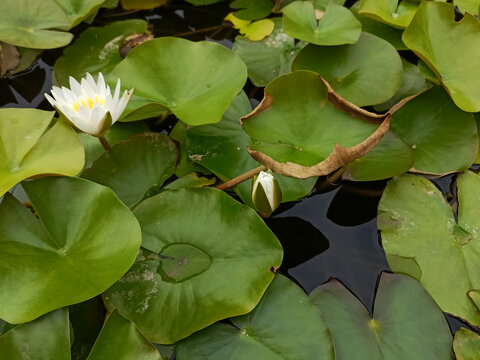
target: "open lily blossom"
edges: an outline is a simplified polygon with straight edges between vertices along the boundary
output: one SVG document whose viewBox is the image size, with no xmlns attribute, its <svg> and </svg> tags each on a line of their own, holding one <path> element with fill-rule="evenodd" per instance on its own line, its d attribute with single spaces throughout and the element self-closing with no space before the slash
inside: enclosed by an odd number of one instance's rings
<svg viewBox="0 0 480 360">
<path fill-rule="evenodd" d="M 125 90 L 120 98 L 120 79 L 118 79 L 113 97 L 109 86 L 105 84 L 103 75 L 99 72 L 97 82 L 93 78 L 88 72 L 86 77 L 81 79 L 80 83 L 72 77 L 69 78 L 70 88 L 53 86 L 51 92 L 52 96 L 45 94 L 46 97 L 50 104 L 74 126 L 81 131 L 99 137 L 103 136 L 106 130 L 119 119 L 133 93 L 133 88 L 129 91 Z"/>
</svg>

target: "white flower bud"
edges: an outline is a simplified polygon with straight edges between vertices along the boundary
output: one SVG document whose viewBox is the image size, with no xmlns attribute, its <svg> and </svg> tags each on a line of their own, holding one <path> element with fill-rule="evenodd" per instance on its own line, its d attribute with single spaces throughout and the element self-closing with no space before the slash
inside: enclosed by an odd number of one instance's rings
<svg viewBox="0 0 480 360">
<path fill-rule="evenodd" d="M 261 171 L 258 175 L 253 178 L 252 193 L 252 201 L 257 210 L 265 215 L 269 215 L 278 208 L 281 202 L 281 191 L 277 181 L 270 170 L 266 171 L 268 172 Z"/>
</svg>

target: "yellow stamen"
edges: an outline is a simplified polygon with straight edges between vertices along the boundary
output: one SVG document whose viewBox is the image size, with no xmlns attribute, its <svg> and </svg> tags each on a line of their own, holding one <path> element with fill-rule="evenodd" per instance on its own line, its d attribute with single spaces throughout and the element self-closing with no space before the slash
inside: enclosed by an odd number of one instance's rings
<svg viewBox="0 0 480 360">
<path fill-rule="evenodd" d="M 84 106 L 90 108 L 88 109 L 92 109 L 95 104 L 97 103 L 102 106 L 104 105 L 105 99 L 98 98 L 96 95 L 94 99 L 90 98 L 81 99 L 78 101 L 72 104 L 72 108 L 76 111 L 78 112 L 80 106 Z"/>
</svg>

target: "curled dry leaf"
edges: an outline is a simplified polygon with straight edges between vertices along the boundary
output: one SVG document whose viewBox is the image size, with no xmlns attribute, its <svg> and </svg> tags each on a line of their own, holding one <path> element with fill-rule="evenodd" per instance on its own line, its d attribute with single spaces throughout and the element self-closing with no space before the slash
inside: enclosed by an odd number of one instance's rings
<svg viewBox="0 0 480 360">
<path fill-rule="evenodd" d="M 120 51 L 121 56 L 125 58 L 130 51 L 130 50 L 144 42 L 154 39 L 154 35 L 149 33 L 144 33 L 140 34 L 133 34 L 125 38 L 125 39 L 121 46 Z"/>
<path fill-rule="evenodd" d="M 328 101 L 340 110 L 355 118 L 368 122 L 379 125 L 375 131 L 361 142 L 351 147 L 345 147 L 337 143 L 329 155 L 322 161 L 312 166 L 305 166 L 292 162 L 280 162 L 260 151 L 254 150 L 250 147 L 247 147 L 247 151 L 254 159 L 275 172 L 282 175 L 304 179 L 312 177 L 326 175 L 349 163 L 350 162 L 363 156 L 375 147 L 389 129 L 391 115 L 409 101 L 420 94 L 414 95 L 404 99 L 395 105 L 386 114 L 375 114 L 359 107 L 338 95 L 331 87 L 326 80 L 320 77 L 326 87 L 328 95 Z M 264 98 L 258 106 L 249 114 L 241 118 L 241 122 L 247 121 L 251 118 L 272 107 L 274 100 L 272 95 L 265 92 Z"/>
</svg>

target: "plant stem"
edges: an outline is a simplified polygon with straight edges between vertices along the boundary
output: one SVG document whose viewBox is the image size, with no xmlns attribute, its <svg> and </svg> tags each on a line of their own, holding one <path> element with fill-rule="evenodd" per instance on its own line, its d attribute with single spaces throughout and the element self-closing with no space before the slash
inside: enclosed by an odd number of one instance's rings
<svg viewBox="0 0 480 360">
<path fill-rule="evenodd" d="M 222 25 L 216 25 L 218 26 L 213 26 L 195 30 L 193 31 L 178 33 L 171 36 L 178 37 L 186 36 L 190 35 L 202 33 L 216 30 L 221 29 L 225 26 Z"/>
<path fill-rule="evenodd" d="M 101 143 L 106 151 L 109 151 L 111 148 L 108 142 L 104 136 L 100 136 L 102 137 L 99 137 L 99 139 Z"/>
<path fill-rule="evenodd" d="M 249 179 L 258 174 L 258 173 L 267 169 L 264 165 L 262 165 L 258 167 L 245 173 L 226 182 L 217 186 L 216 187 L 216 188 L 221 190 L 225 190 L 232 187 L 237 185 Z"/>
</svg>

